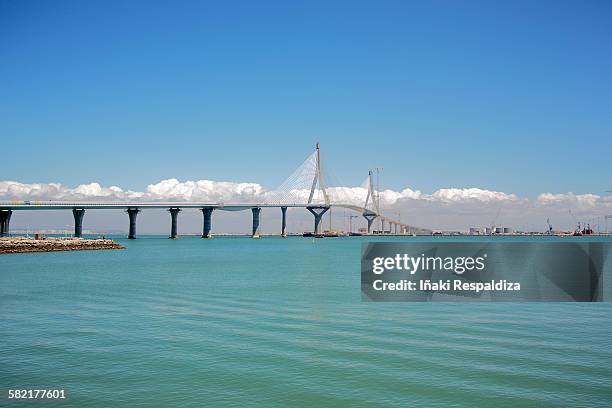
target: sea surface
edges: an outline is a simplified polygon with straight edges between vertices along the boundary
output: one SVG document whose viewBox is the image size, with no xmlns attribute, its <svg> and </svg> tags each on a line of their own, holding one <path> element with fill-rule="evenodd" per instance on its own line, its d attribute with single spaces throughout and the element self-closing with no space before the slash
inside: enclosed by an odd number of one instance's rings
<svg viewBox="0 0 612 408">
<path fill-rule="evenodd" d="M 141 236 L 135 241 L 120 239 L 126 250 L 41 253 L 0 255 L 0 389 L 21 388 L 64 388 L 70 397 L 59 403 L 31 403 L 31 406 L 112 407 L 408 407 L 603 407 L 612 406 L 612 303 L 362 303 L 360 292 L 360 244 L 371 239 L 364 237 L 315 239 L 268 237 L 259 239 L 218 237 L 208 241 L 190 236 L 171 241 L 162 236 Z M 24 406 L 28 404 L 2 400 L 0 406 Z M 385 238 L 393 241 L 416 238 Z"/>
</svg>

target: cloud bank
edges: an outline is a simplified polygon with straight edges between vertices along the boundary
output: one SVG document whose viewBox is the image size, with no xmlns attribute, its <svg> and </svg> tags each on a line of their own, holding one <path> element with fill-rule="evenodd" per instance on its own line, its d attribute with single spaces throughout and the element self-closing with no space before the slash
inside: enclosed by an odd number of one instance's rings
<svg viewBox="0 0 612 408">
<path fill-rule="evenodd" d="M 612 196 L 602 196 L 594 194 L 555 193 L 545 192 L 532 200 L 515 194 L 476 188 L 444 188 L 429 194 L 409 188 L 400 191 L 386 190 L 380 192 L 380 204 L 383 211 L 390 214 L 399 212 L 405 221 L 417 226 L 445 229 L 463 229 L 474 225 L 479 226 L 504 223 L 515 228 L 530 229 L 533 223 L 541 230 L 547 218 L 555 219 L 559 228 L 571 228 L 578 221 L 604 223 L 595 219 L 612 213 Z M 148 185 L 144 191 L 125 190 L 117 186 L 105 187 L 95 182 L 72 187 L 57 183 L 22 183 L 15 181 L 0 181 L 0 201 L 21 200 L 70 200 L 115 201 L 139 200 L 148 201 L 189 201 L 246 203 L 278 201 L 280 196 L 290 195 L 292 200 L 303 202 L 308 199 L 309 189 L 299 189 L 284 193 L 267 190 L 261 184 L 206 180 L 182 181 L 172 178 Z M 332 201 L 362 206 L 365 201 L 368 190 L 363 187 L 332 187 L 327 190 Z"/>
<path fill-rule="evenodd" d="M 190 181 L 181 182 L 176 179 L 166 179 L 154 184 L 149 184 L 144 192 L 125 190 L 117 186 L 104 187 L 96 182 L 80 185 L 73 188 L 57 183 L 50 183 L 46 184 L 38 183 L 26 184 L 13 181 L 0 181 L 0 200 L 81 200 L 104 201 L 129 201 L 133 200 L 170 201 L 248 202 L 264 196 L 264 189 L 261 185 L 254 183 L 244 183 L 220 182 L 208 180 Z"/>
</svg>

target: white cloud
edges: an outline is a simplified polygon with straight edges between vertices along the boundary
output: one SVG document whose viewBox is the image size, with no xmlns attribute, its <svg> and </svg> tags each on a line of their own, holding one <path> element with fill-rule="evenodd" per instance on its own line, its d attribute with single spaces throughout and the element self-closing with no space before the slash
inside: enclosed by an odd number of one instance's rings
<svg viewBox="0 0 612 408">
<path fill-rule="evenodd" d="M 221 182 L 206 180 L 179 182 L 177 179 L 167 179 L 154 184 L 148 185 L 144 197 L 156 200 L 199 201 L 222 202 L 252 202 L 263 196 L 264 189 L 261 185 L 254 183 L 245 183 Z"/>
<path fill-rule="evenodd" d="M 519 198 L 514 194 L 509 194 L 501 192 L 481 189 L 477 188 L 465 188 L 461 189 L 455 188 L 448 188 L 446 189 L 441 189 L 432 194 L 431 198 L 445 202 L 452 202 L 475 201 L 484 202 L 507 201 L 515 201 Z"/>
<path fill-rule="evenodd" d="M 125 191 L 118 186 L 103 187 L 98 183 L 83 184 L 73 188 L 57 183 L 42 184 L 38 183 L 26 184 L 13 181 L 0 181 L 0 200 L 56 200 L 83 199 L 103 201 L 117 200 L 121 201 L 130 200 L 208 201 L 212 202 L 237 201 L 235 202 L 255 201 L 262 196 L 264 191 L 263 187 L 255 183 L 244 183 L 220 182 L 205 180 L 181 182 L 175 179 L 167 179 L 154 184 L 149 184 L 144 192 L 138 192 L 129 190 Z"/>
<path fill-rule="evenodd" d="M 0 199 L 5 200 L 22 200 L 26 199 L 41 200 L 57 200 L 80 199 L 104 199 L 111 200 L 116 199 L 120 200 L 141 198 L 144 194 L 131 191 L 124 191 L 117 186 L 103 187 L 98 183 L 92 183 L 80 185 L 74 188 L 70 188 L 59 183 L 50 183 L 46 184 L 38 183 L 26 184 L 13 181 L 0 181 Z"/>
<path fill-rule="evenodd" d="M 612 197 L 608 197 L 602 198 L 601 196 L 592 194 L 586 194 L 578 195 L 571 192 L 567 193 L 563 193 L 559 194 L 547 193 L 540 194 L 537 199 L 538 203 L 545 205 L 562 204 L 578 206 L 578 207 L 583 208 L 593 207 L 599 204 L 612 203 Z"/>
</svg>

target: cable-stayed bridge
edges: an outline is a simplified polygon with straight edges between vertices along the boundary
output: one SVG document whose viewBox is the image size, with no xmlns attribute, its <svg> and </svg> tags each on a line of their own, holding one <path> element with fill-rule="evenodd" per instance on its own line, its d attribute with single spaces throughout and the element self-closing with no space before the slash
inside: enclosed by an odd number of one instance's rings
<svg viewBox="0 0 612 408">
<path fill-rule="evenodd" d="M 383 214 L 379 207 L 379 196 L 373 185 L 371 171 L 366 181 L 367 193 L 364 203 L 357 203 L 343 195 L 341 189 L 328 186 L 326 173 L 323 169 L 319 144 L 317 143 L 315 151 L 275 190 L 264 193 L 257 202 L 238 202 L 234 203 L 174 201 L 11 201 L 0 201 L 0 235 L 4 236 L 9 234 L 12 211 L 29 210 L 72 210 L 74 218 L 74 237 L 81 237 L 84 214 L 86 210 L 103 209 L 116 209 L 125 210 L 129 217 L 129 231 L 128 238 L 132 239 L 136 238 L 136 222 L 138 213 L 146 209 L 167 209 L 171 216 L 171 227 L 170 238 L 177 238 L 178 215 L 181 210 L 191 208 L 201 209 L 203 216 L 202 238 L 212 238 L 212 215 L 214 211 L 231 211 L 252 210 L 252 237 L 258 238 L 261 208 L 280 208 L 282 217 L 280 232 L 282 236 L 286 236 L 287 219 L 286 214 L 288 208 L 304 208 L 314 216 L 313 234 L 317 236 L 321 235 L 321 221 L 324 214 L 331 209 L 336 207 L 351 210 L 361 214 L 367 221 L 367 232 L 371 233 L 374 220 L 380 220 L 381 230 L 385 231 L 385 224 L 389 226 L 389 231 L 402 234 L 410 234 L 429 230 L 408 225 L 395 218 Z"/>
</svg>

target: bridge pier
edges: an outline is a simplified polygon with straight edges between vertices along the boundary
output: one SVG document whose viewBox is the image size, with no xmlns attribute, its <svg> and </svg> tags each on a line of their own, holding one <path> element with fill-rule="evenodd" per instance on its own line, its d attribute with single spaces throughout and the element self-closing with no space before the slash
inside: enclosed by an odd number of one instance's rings
<svg viewBox="0 0 612 408">
<path fill-rule="evenodd" d="M 286 231 L 286 217 L 287 207 L 281 207 L 282 216 L 281 229 L 281 237 L 285 237 L 287 236 Z"/>
<path fill-rule="evenodd" d="M 128 208 L 127 211 L 129 218 L 129 230 L 128 239 L 136 239 L 136 220 L 137 214 L 141 211 L 137 208 Z"/>
<path fill-rule="evenodd" d="M 320 234 L 320 222 L 322 218 L 323 214 L 329 210 L 329 207 L 307 207 L 307 210 L 313 214 L 314 218 L 314 233 L 315 235 Z M 319 210 L 321 211 L 316 211 Z"/>
<path fill-rule="evenodd" d="M 10 221 L 12 214 L 12 210 L 8 209 L 6 210 L 0 210 L 0 236 L 5 236 L 9 234 L 10 226 Z"/>
<path fill-rule="evenodd" d="M 170 212 L 171 218 L 171 232 L 169 238 L 169 239 L 173 239 L 177 238 L 177 225 L 178 213 L 182 210 L 179 208 L 170 208 L 168 211 Z"/>
<path fill-rule="evenodd" d="M 214 207 L 205 207 L 201 209 L 201 210 L 203 214 L 203 229 L 202 238 L 203 238 L 207 239 L 212 238 L 211 229 L 212 225 L 211 222 L 211 218 Z"/>
<path fill-rule="evenodd" d="M 363 217 L 367 220 L 367 230 L 368 234 L 371 234 L 371 231 L 372 225 L 377 216 L 373 213 L 362 213 Z"/>
<path fill-rule="evenodd" d="M 74 237 L 79 238 L 83 237 L 82 236 L 82 222 L 85 211 L 84 209 L 79 209 L 75 208 L 71 211 L 73 212 L 74 222 Z"/>
<path fill-rule="evenodd" d="M 252 212 L 252 238 L 260 238 L 259 230 L 260 218 L 261 208 L 257 207 L 251 208 Z"/>
</svg>

